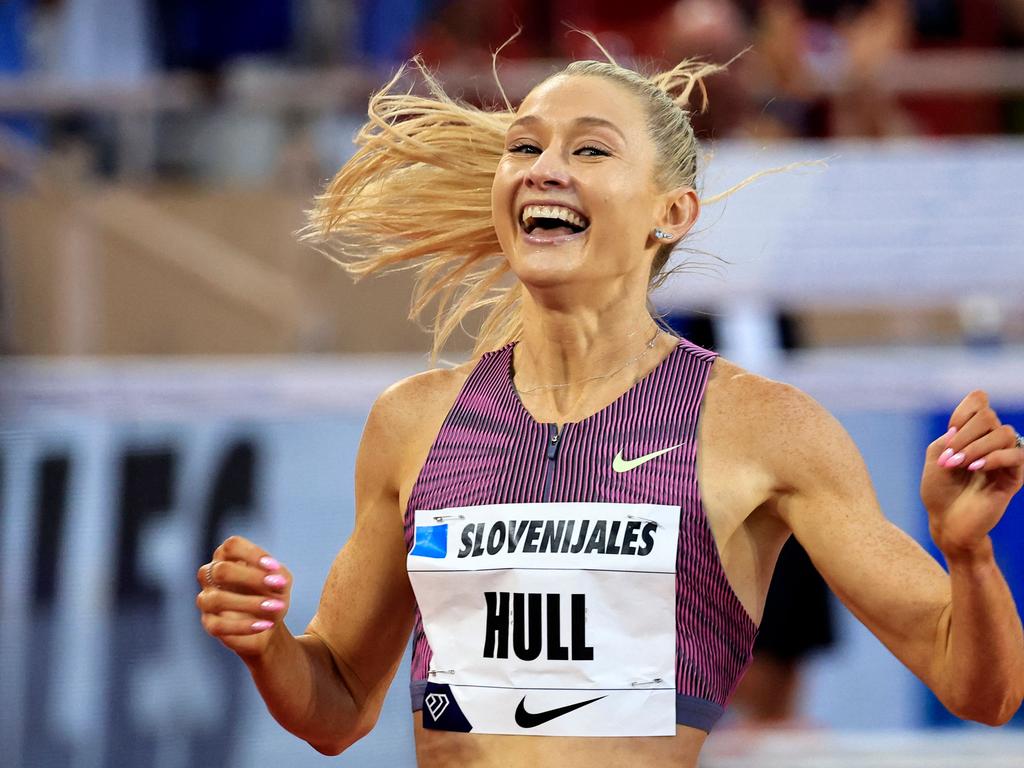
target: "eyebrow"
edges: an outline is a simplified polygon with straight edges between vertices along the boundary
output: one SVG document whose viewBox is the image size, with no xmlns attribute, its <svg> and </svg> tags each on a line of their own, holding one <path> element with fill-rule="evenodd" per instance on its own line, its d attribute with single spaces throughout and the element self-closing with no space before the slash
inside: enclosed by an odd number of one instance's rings
<svg viewBox="0 0 1024 768">
<path fill-rule="evenodd" d="M 618 134 L 624 143 L 628 143 L 624 134 L 614 123 L 603 118 L 592 116 L 584 116 L 576 118 L 572 121 L 574 126 L 595 127 L 609 129 Z M 542 121 L 534 115 L 526 115 L 512 122 L 509 127 L 509 130 L 520 125 L 536 124 Z"/>
</svg>

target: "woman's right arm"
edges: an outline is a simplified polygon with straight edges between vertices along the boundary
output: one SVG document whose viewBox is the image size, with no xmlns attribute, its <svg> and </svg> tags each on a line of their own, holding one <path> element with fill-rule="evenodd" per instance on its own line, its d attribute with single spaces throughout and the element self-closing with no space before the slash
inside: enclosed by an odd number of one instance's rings
<svg viewBox="0 0 1024 768">
<path fill-rule="evenodd" d="M 283 622 L 291 587 L 291 574 L 265 551 L 239 536 L 229 538 L 214 552 L 211 587 L 208 564 L 200 568 L 198 576 L 203 589 L 197 599 L 205 630 L 243 658 L 271 714 L 282 726 L 324 754 L 337 754 L 368 732 L 376 722 L 385 695 L 405 649 L 413 620 L 414 602 L 405 567 L 406 554 L 399 503 L 399 479 L 406 460 L 403 451 L 415 413 L 401 383 L 382 394 L 369 413 L 356 461 L 355 482 L 356 525 L 352 536 L 335 558 L 322 593 L 319 608 L 303 635 L 293 636 Z"/>
</svg>

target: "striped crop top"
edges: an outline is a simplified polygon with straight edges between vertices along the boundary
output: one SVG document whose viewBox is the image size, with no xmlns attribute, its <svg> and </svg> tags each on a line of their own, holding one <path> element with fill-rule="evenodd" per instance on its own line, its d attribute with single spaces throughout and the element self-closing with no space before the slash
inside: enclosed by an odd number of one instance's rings
<svg viewBox="0 0 1024 768">
<path fill-rule="evenodd" d="M 582 421 L 566 424 L 559 434 L 555 424 L 538 423 L 523 406 L 513 385 L 513 343 L 483 355 L 469 375 L 443 423 L 410 494 L 404 521 L 407 552 L 413 549 L 415 511 L 484 505 L 547 502 L 601 502 L 669 505 L 680 508 L 675 583 L 676 723 L 709 731 L 720 718 L 750 659 L 757 628 L 727 580 L 701 501 L 696 474 L 696 454 L 699 411 L 715 354 L 682 339 L 667 357 L 615 401 Z M 417 607 L 413 638 L 411 689 L 414 709 L 421 709 L 433 654 Z M 657 460 L 633 462 L 629 471 L 623 471 L 622 457 L 645 457 L 658 452 Z"/>
</svg>

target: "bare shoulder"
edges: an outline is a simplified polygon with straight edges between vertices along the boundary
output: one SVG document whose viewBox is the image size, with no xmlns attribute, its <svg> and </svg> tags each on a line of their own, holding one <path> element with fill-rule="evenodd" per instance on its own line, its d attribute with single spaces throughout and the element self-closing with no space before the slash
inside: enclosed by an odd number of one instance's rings
<svg viewBox="0 0 1024 768">
<path fill-rule="evenodd" d="M 372 406 L 364 429 L 363 450 L 374 455 L 373 465 L 387 468 L 388 474 L 387 482 L 401 497 L 405 496 L 411 484 L 408 480 L 419 470 L 434 439 L 462 387 L 475 365 L 476 359 L 452 368 L 438 368 L 418 373 L 395 382 L 382 392 Z"/>
<path fill-rule="evenodd" d="M 799 482 L 804 472 L 818 472 L 822 465 L 859 457 L 852 441 L 836 418 L 812 397 L 795 386 L 752 373 L 726 359 L 718 358 L 713 366 L 705 399 L 705 418 L 713 431 L 733 437 L 731 443 L 739 454 L 755 457 L 769 468 L 779 482 Z"/>
<path fill-rule="evenodd" d="M 811 397 L 795 386 L 752 373 L 721 356 L 713 366 L 705 397 L 705 410 L 720 416 L 728 415 L 728 420 L 738 429 L 747 429 L 756 425 L 758 434 L 771 435 L 774 439 L 779 433 L 795 428 L 813 427 L 830 418 L 828 412 Z"/>
<path fill-rule="evenodd" d="M 792 385 L 755 374 L 720 356 L 712 368 L 707 390 L 708 402 L 720 407 L 739 409 L 739 413 L 755 418 L 763 418 L 768 415 L 786 414 L 790 416 L 803 417 L 812 416 L 815 411 L 824 412 L 823 408 L 806 393 Z"/>
<path fill-rule="evenodd" d="M 452 368 L 437 368 L 415 374 L 395 382 L 382 392 L 371 409 L 371 417 L 381 421 L 407 435 L 425 421 L 429 423 L 439 410 L 447 412 L 473 368 L 475 360 Z"/>
</svg>

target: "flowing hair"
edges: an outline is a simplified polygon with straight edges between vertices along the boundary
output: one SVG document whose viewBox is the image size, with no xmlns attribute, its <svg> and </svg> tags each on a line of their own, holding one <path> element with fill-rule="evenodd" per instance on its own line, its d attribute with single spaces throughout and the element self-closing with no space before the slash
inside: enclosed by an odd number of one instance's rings
<svg viewBox="0 0 1024 768">
<path fill-rule="evenodd" d="M 474 339 L 473 357 L 517 339 L 521 332 L 522 287 L 502 253 L 492 222 L 491 187 L 514 109 L 505 97 L 505 109 L 486 110 L 452 99 L 418 56 L 410 65 L 426 86 L 426 96 L 398 89 L 410 66 L 403 67 L 369 102 L 368 119 L 354 139 L 359 148 L 315 199 L 301 235 L 358 280 L 365 276 L 415 268 L 416 276 L 408 317 L 415 321 L 432 301 L 437 300 L 432 332 L 431 365 L 435 365 L 446 342 L 471 311 L 488 310 Z M 690 121 L 689 101 L 695 90 L 702 95 L 701 111 L 708 105 L 703 79 L 726 67 L 688 59 L 665 72 L 649 78 L 617 64 L 606 51 L 609 62 L 577 61 L 550 77 L 569 75 L 603 77 L 623 85 L 647 102 L 649 131 L 658 149 L 659 182 L 667 188 L 688 184 L 696 189 L 698 148 Z M 658 287 L 674 270 L 664 269 L 675 245 L 660 245 L 652 266 L 648 290 Z M 789 166 L 760 172 L 701 204 L 714 203 L 766 174 L 786 170 Z"/>
</svg>

